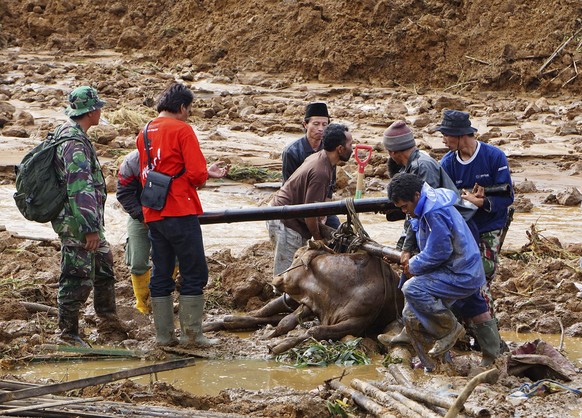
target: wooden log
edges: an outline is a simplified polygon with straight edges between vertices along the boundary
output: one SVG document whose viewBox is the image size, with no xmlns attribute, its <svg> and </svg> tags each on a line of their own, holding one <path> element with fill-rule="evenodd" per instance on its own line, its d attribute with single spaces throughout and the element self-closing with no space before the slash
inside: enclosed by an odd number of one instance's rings
<svg viewBox="0 0 582 418">
<path fill-rule="evenodd" d="M 453 399 L 437 395 L 431 392 L 401 385 L 389 385 L 382 383 L 374 382 L 373 385 L 386 392 L 390 392 L 393 391 L 401 393 L 409 398 L 422 402 L 428 405 L 432 405 L 449 410 L 453 405 L 455 401 Z M 467 404 L 469 405 L 465 405 L 465 411 L 468 415 L 476 417 L 490 415 L 487 408 Z"/>
<path fill-rule="evenodd" d="M 463 408 L 466 400 L 468 398 L 475 388 L 475 387 L 481 383 L 487 383 L 492 384 L 496 383 L 499 377 L 499 370 L 495 368 L 490 370 L 483 372 L 479 374 L 470 380 L 461 393 L 457 398 L 445 416 L 445 418 L 452 418 L 456 417 Z"/>
<path fill-rule="evenodd" d="M 189 366 L 193 364 L 195 360 L 194 358 L 187 358 L 185 359 L 175 360 L 148 366 L 141 367 L 89 378 L 78 379 L 67 382 L 18 390 L 10 392 L 0 393 L 0 403 L 21 399 L 69 391 L 70 390 L 84 388 L 90 386 L 103 384 L 122 379 L 169 370 L 172 370 Z"/>
<path fill-rule="evenodd" d="M 362 393 L 348 387 L 336 380 L 330 380 L 325 382 L 332 388 L 338 391 L 347 396 L 350 396 L 355 403 L 362 408 L 376 417 L 387 418 L 397 418 L 392 414 L 385 408 L 369 398 Z"/>
<path fill-rule="evenodd" d="M 394 364 L 388 364 L 387 368 L 389 372 L 399 384 L 408 387 L 412 386 L 411 381 L 413 380 L 411 377 L 410 369 L 406 370 L 404 368 L 402 365 Z"/>
<path fill-rule="evenodd" d="M 0 411 L 0 415 L 11 415 L 22 412 L 48 408 L 52 408 L 60 406 L 91 402 L 103 400 L 103 397 L 94 397 L 92 398 L 77 398 L 69 400 L 47 402 L 36 405 L 23 406 L 21 407 L 7 409 L 3 411 Z"/>
<path fill-rule="evenodd" d="M 59 238 L 49 238 L 33 236 L 19 234 L 17 233 L 11 233 L 11 237 L 17 239 L 33 240 L 36 241 L 51 243 L 57 240 Z"/>
<path fill-rule="evenodd" d="M 410 399 L 398 392 L 384 392 L 370 384 L 358 379 L 353 379 L 351 382 L 351 386 L 364 394 L 390 406 L 394 406 L 398 405 L 397 410 L 405 416 L 415 416 L 416 414 L 424 418 L 436 418 L 440 416 L 423 405 Z M 407 409 L 401 408 L 398 404 L 402 405 Z M 405 410 L 410 410 L 415 414 L 413 414 Z"/>
<path fill-rule="evenodd" d="M 91 355 L 96 355 L 114 357 L 120 357 L 139 358 L 143 357 L 143 353 L 134 350 L 102 348 L 84 347 L 49 344 L 41 344 L 40 349 L 47 351 L 58 351 Z"/>
<path fill-rule="evenodd" d="M 34 313 L 40 312 L 42 313 L 46 313 L 50 316 L 58 316 L 58 309 L 47 305 L 37 303 L 27 302 L 20 302 L 22 306 L 24 306 L 27 310 L 28 311 Z"/>
</svg>

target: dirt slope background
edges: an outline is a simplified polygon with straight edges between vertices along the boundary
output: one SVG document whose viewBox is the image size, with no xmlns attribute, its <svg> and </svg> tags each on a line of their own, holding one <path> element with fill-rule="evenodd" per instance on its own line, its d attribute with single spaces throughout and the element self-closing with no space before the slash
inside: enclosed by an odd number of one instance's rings
<svg viewBox="0 0 582 418">
<path fill-rule="evenodd" d="M 524 91 L 540 90 L 546 93 L 564 88 L 573 93 L 582 91 L 582 77 L 577 77 L 582 45 L 582 4 L 577 0 L 456 0 L 450 1 L 428 0 L 325 0 L 315 1 L 275 0 L 256 1 L 252 0 L 150 0 L 93 2 L 88 0 L 32 0 L 20 1 L 0 0 L 0 47 L 24 46 L 66 51 L 117 48 L 121 50 L 145 50 L 151 58 L 167 64 L 183 60 L 189 60 L 198 71 L 217 68 L 229 73 L 241 71 L 260 71 L 291 74 L 295 77 L 323 81 L 358 81 L 384 86 L 413 85 L 417 88 L 448 88 L 452 90 L 486 89 Z"/>
</svg>

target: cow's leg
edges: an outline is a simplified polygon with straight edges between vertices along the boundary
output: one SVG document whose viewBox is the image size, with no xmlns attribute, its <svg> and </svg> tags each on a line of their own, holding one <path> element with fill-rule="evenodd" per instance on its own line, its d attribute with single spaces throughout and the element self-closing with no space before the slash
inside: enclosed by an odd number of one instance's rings
<svg viewBox="0 0 582 418">
<path fill-rule="evenodd" d="M 276 355 L 280 354 L 296 346 L 309 338 L 309 334 L 306 332 L 298 336 L 286 338 L 275 346 L 269 348 L 272 353 Z"/>
<path fill-rule="evenodd" d="M 250 312 L 248 316 L 259 317 L 268 317 L 272 316 L 276 314 L 293 312 L 299 305 L 296 301 L 291 298 L 286 294 L 284 294 L 272 300 L 260 309 Z"/>
<path fill-rule="evenodd" d="M 267 338 L 273 338 L 285 334 L 293 329 L 298 325 L 300 320 L 305 320 L 305 319 L 313 316 L 312 312 L 309 308 L 304 305 L 302 305 L 292 313 L 283 318 L 279 323 L 273 332 Z"/>
<path fill-rule="evenodd" d="M 333 325 L 321 325 L 313 327 L 308 330 L 309 335 L 318 340 L 339 340 L 346 336 L 346 335 L 361 336 L 370 321 L 370 318 L 364 318 L 360 317 L 358 318 L 352 318 Z"/>
<path fill-rule="evenodd" d="M 270 348 L 270 351 L 274 354 L 280 354 L 292 348 L 311 337 L 317 340 L 338 340 L 347 335 L 359 334 L 364 328 L 362 325 L 362 318 L 357 319 L 347 320 L 334 325 L 324 325 L 316 326 L 298 336 L 286 338 L 278 344 Z"/>
<path fill-rule="evenodd" d="M 267 317 L 261 317 L 259 318 L 251 316 L 237 316 L 229 315 L 220 320 L 211 322 L 207 322 L 203 324 L 203 332 L 226 330 L 237 330 L 241 331 L 246 330 L 253 330 L 268 324 L 275 325 L 279 323 L 284 318 L 284 314 L 278 314 Z"/>
<path fill-rule="evenodd" d="M 289 313 L 298 308 L 299 304 L 286 294 L 272 300 L 260 309 L 251 312 L 246 316 L 227 316 L 217 321 L 203 323 L 203 332 L 226 330 L 243 330 L 256 329 L 266 324 L 277 325 Z"/>
</svg>

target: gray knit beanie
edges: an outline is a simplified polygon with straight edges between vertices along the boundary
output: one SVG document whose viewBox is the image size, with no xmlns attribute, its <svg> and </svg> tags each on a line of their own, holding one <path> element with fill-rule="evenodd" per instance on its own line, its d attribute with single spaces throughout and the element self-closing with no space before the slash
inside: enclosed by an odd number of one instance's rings
<svg viewBox="0 0 582 418">
<path fill-rule="evenodd" d="M 389 151 L 402 151 L 413 147 L 416 145 L 412 131 L 410 129 L 404 121 L 396 121 L 389 126 L 384 133 L 383 140 L 384 147 Z"/>
</svg>

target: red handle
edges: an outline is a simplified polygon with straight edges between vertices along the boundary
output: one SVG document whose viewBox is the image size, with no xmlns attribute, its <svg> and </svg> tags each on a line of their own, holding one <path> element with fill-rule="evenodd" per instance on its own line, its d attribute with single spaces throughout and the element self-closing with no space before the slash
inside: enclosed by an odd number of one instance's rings
<svg viewBox="0 0 582 418">
<path fill-rule="evenodd" d="M 361 144 L 356 144 L 354 148 L 354 157 L 356 161 L 358 164 L 358 170 L 359 174 L 364 172 L 364 167 L 366 166 L 370 159 L 372 155 L 373 147 L 369 145 Z M 359 152 L 360 150 L 364 150 L 368 151 L 366 158 L 362 159 L 360 157 Z"/>
</svg>

